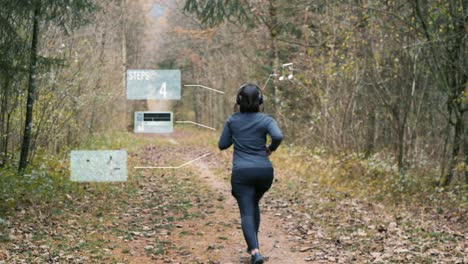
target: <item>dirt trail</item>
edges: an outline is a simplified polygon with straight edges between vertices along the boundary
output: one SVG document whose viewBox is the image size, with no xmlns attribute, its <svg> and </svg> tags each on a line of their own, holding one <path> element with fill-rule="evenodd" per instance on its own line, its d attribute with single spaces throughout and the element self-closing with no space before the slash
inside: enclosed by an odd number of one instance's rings
<svg viewBox="0 0 468 264">
<path fill-rule="evenodd" d="M 463 263 L 463 258 L 459 254 L 452 257 L 448 254 L 443 255 L 430 244 L 435 242 L 433 238 L 414 240 L 413 236 L 414 232 L 423 232 L 417 236 L 435 236 L 439 234 L 447 237 L 443 241 L 450 242 L 452 247 L 456 247 L 456 252 L 463 252 L 463 238 L 464 234 L 438 228 L 433 223 L 414 218 L 411 214 L 401 211 L 397 214 L 387 210 L 381 205 L 349 198 L 344 195 L 328 191 L 317 184 L 312 183 L 302 188 L 309 190 L 307 198 L 309 204 L 298 203 L 281 194 L 275 198 L 269 192 L 264 196 L 261 206 L 262 218 L 259 236 L 260 248 L 268 263 L 286 264 L 291 263 L 358 263 L 367 262 L 384 263 L 390 259 L 396 262 L 419 262 L 425 255 L 446 257 L 456 263 Z M 173 223 L 176 228 L 166 234 L 158 234 L 165 240 L 164 253 L 157 257 L 153 256 L 149 259 L 135 258 L 125 258 L 131 263 L 249 263 L 249 255 L 245 252 L 246 248 L 241 228 L 238 206 L 231 192 L 228 167 L 231 159 L 226 154 L 215 151 L 211 156 L 199 160 L 179 170 L 174 171 L 175 178 L 190 185 L 201 184 L 197 187 L 208 199 L 196 197 L 191 213 L 203 216 L 180 219 Z M 172 151 L 163 151 L 164 155 L 177 155 L 186 161 L 199 156 L 208 150 L 198 145 L 186 147 L 178 142 L 178 136 L 166 138 Z M 134 256 L 143 255 L 150 240 L 146 239 L 133 241 Z M 291 179 L 284 177 L 288 172 L 276 170 L 283 189 Z M 201 195 L 195 190 L 183 193 L 186 197 Z M 147 190 L 156 191 L 157 186 L 148 185 Z M 155 175 L 150 173 L 142 175 L 152 180 Z M 273 183 L 272 192 L 281 186 Z M 425 228 L 419 231 L 413 225 Z"/>
<path fill-rule="evenodd" d="M 176 222 L 177 230 L 169 235 L 169 240 L 174 246 L 174 250 L 168 250 L 165 255 L 165 260 L 170 259 L 175 263 L 250 263 L 250 259 L 246 251 L 246 244 L 241 230 L 240 215 L 236 200 L 231 194 L 231 188 L 228 181 L 228 171 L 223 176 L 217 175 L 212 170 L 220 166 L 209 161 L 218 160 L 217 153 L 213 153 L 209 160 L 205 159 L 198 160 L 185 169 L 195 169 L 194 174 L 205 185 L 214 192 L 208 215 L 205 219 L 197 218 Z M 294 243 L 293 237 L 288 234 L 281 219 L 269 211 L 263 210 L 259 235 L 260 246 L 262 254 L 266 257 L 268 263 L 306 263 L 307 253 L 297 252 L 298 244 Z M 179 145 L 174 137 L 166 138 L 171 144 Z M 184 168 L 176 172 L 177 177 L 184 177 Z M 134 263 L 142 263 L 142 259 L 137 259 Z M 188 249 L 186 252 L 180 252 L 180 248 Z M 138 243 L 134 246 L 143 246 Z M 261 204 L 261 209 L 266 209 Z"/>
<path fill-rule="evenodd" d="M 201 160 L 193 164 L 198 170 L 198 176 L 205 180 L 207 184 L 217 191 L 218 202 L 215 210 L 209 220 L 214 221 L 214 226 L 219 228 L 213 228 L 202 221 L 192 221 L 185 224 L 189 229 L 200 232 L 201 231 L 206 234 L 203 239 L 195 243 L 190 239 L 180 240 L 176 237 L 173 239 L 184 245 L 191 245 L 192 250 L 200 255 L 211 254 L 211 259 L 220 263 L 249 263 L 250 259 L 245 251 L 246 247 L 240 226 L 240 219 L 239 210 L 235 199 L 231 194 L 231 189 L 225 180 L 215 175 L 211 170 L 205 161 Z M 263 210 L 259 235 L 260 246 L 263 254 L 267 259 L 269 263 L 304 263 L 307 257 L 306 253 L 294 252 L 297 245 L 291 241 L 294 239 L 284 230 L 282 220 L 276 217 L 270 212 Z M 216 246 L 223 247 L 216 250 Z M 223 200 L 218 198 L 223 196 Z"/>
<path fill-rule="evenodd" d="M 112 250 L 112 254 L 118 262 L 127 263 L 250 263 L 250 258 L 246 251 L 246 244 L 243 237 L 238 206 L 231 192 L 229 181 L 229 171 L 225 171 L 221 174 L 215 172 L 229 161 L 218 152 L 206 158 L 200 159 L 180 169 L 164 170 L 134 170 L 130 168 L 129 173 L 137 185 L 137 193 L 129 201 L 126 211 L 117 212 L 119 215 L 116 227 L 123 234 L 109 233 L 103 234 L 106 240 L 117 245 Z M 260 248 L 268 263 L 306 263 L 307 253 L 295 252 L 299 246 L 287 232 L 281 219 L 261 204 L 262 218 L 259 234 Z M 136 165 L 144 162 L 155 165 L 175 165 L 184 163 L 202 153 L 206 153 L 206 149 L 201 150 L 200 147 L 186 147 L 179 142 L 177 135 L 163 138 L 168 143 L 163 146 L 146 146 L 137 153 L 131 153 L 129 162 Z"/>
<path fill-rule="evenodd" d="M 230 190 L 230 153 L 217 151 L 203 143 L 202 137 L 189 130 L 181 130 L 167 136 L 151 139 L 139 150 L 129 152 L 129 180 L 126 184 L 110 185 L 86 184 L 81 186 L 83 194 L 69 194 L 64 204 L 48 210 L 38 207 L 28 207 L 7 219 L 0 229 L 0 240 L 7 238 L 6 242 L 0 244 L 0 263 L 212 263 L 250 263 L 241 229 L 239 210 Z M 468 234 L 464 225 L 452 225 L 430 213 L 419 215 L 371 201 L 353 198 L 346 193 L 327 188 L 312 181 L 307 182 L 278 165 L 275 169 L 275 181 L 270 192 L 265 195 L 261 203 L 262 218 L 259 236 L 260 248 L 269 263 L 277 264 L 324 263 L 468 263 Z M 135 170 L 133 166 L 177 166 L 208 152 L 213 154 L 179 169 L 156 170 Z M 135 135 L 136 141 L 149 136 Z"/>
</svg>

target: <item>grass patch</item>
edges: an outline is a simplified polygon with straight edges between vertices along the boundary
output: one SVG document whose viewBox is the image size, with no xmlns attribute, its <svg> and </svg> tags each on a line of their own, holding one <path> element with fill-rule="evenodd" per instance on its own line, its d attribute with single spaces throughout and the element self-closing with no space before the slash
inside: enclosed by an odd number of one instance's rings
<svg viewBox="0 0 468 264">
<path fill-rule="evenodd" d="M 286 146 L 272 156 L 272 160 L 276 169 L 280 172 L 281 189 L 293 194 L 291 199 L 307 196 L 305 185 L 317 184 L 327 187 L 332 191 L 359 198 L 382 202 L 391 205 L 400 206 L 404 204 L 409 206 L 420 205 L 445 208 L 466 210 L 468 206 L 468 196 L 467 189 L 462 185 L 453 185 L 443 190 L 437 186 L 438 178 L 438 167 L 425 166 L 410 168 L 403 174 L 398 173 L 394 160 L 390 158 L 382 158 L 377 154 L 367 159 L 357 153 L 340 157 L 327 155 L 320 151 L 314 151 L 309 149 Z"/>
<path fill-rule="evenodd" d="M 56 206 L 62 202 L 66 202 L 68 196 L 80 196 L 87 192 L 90 187 L 96 195 L 105 195 L 111 198 L 119 194 L 119 188 L 115 188 L 115 184 L 95 183 L 77 183 L 69 181 L 69 162 L 68 158 L 71 147 L 58 155 L 51 155 L 42 150 L 38 150 L 35 158 L 23 173 L 18 173 L 16 167 L 5 167 L 0 170 L 0 216 L 5 216 L 23 208 L 33 206 L 49 205 L 51 209 L 57 208 Z M 74 149 L 98 150 L 103 149 L 124 149 L 130 151 L 135 151 L 139 148 L 147 144 L 158 144 L 164 141 L 159 138 L 144 137 L 138 138 L 133 134 L 129 133 L 107 133 L 105 134 L 96 134 Z M 137 192 L 135 186 L 129 185 L 129 192 Z"/>
</svg>

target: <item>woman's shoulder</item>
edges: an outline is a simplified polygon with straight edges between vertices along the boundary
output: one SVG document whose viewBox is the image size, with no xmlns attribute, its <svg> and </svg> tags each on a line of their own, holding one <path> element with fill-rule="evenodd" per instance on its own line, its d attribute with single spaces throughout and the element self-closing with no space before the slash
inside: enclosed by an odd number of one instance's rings
<svg viewBox="0 0 468 264">
<path fill-rule="evenodd" d="M 259 112 L 259 118 L 263 119 L 267 121 L 275 120 L 275 119 L 272 115 L 264 113 Z"/>
<path fill-rule="evenodd" d="M 238 112 L 236 112 L 232 114 L 227 118 L 228 123 L 229 122 L 238 118 L 239 118 L 240 113 Z"/>
<path fill-rule="evenodd" d="M 253 113 L 247 113 L 247 114 L 239 112 L 236 112 L 232 114 L 227 118 L 227 122 L 231 122 L 236 120 L 240 120 L 244 118 L 249 118 L 250 120 L 253 116 L 254 119 L 263 120 L 267 121 L 274 120 L 274 118 L 272 115 L 261 112 Z"/>
</svg>

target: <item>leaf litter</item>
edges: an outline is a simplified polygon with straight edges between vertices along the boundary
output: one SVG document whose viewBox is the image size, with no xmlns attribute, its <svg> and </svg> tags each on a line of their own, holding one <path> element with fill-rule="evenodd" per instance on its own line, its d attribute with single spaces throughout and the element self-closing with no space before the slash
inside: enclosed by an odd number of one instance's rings
<svg viewBox="0 0 468 264">
<path fill-rule="evenodd" d="M 83 184 L 81 195 L 67 195 L 67 200 L 50 206 L 31 206 L 22 208 L 13 215 L 2 217 L 0 223 L 0 263 L 248 263 L 237 206 L 229 191 L 230 152 L 219 152 L 181 170 L 151 170 L 143 171 L 129 170 L 130 179 L 127 183 L 104 186 L 97 184 Z M 277 168 L 272 189 L 262 201 L 262 224 L 260 234 L 260 247 L 271 263 L 468 263 L 468 247 L 466 225 L 456 226 L 444 222 L 443 218 L 427 214 L 416 214 L 403 208 L 387 207 L 376 202 L 355 199 L 346 194 L 320 185 L 312 181 L 307 181 L 283 168 Z M 202 146 L 198 143 L 177 145 L 172 143 L 145 146 L 140 151 L 129 153 L 129 169 L 137 165 L 177 165 L 214 149 Z"/>
</svg>

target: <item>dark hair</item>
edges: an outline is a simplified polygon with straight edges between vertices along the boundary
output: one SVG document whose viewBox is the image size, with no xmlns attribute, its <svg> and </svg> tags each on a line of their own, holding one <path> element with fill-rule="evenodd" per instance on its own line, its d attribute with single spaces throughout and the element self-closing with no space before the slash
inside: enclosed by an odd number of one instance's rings
<svg viewBox="0 0 468 264">
<path fill-rule="evenodd" d="M 241 97 L 240 104 L 239 103 L 241 113 L 248 112 L 259 112 L 260 110 L 260 102 L 259 98 L 260 92 L 256 86 L 252 85 L 247 85 L 242 89 L 240 93 Z"/>
</svg>

